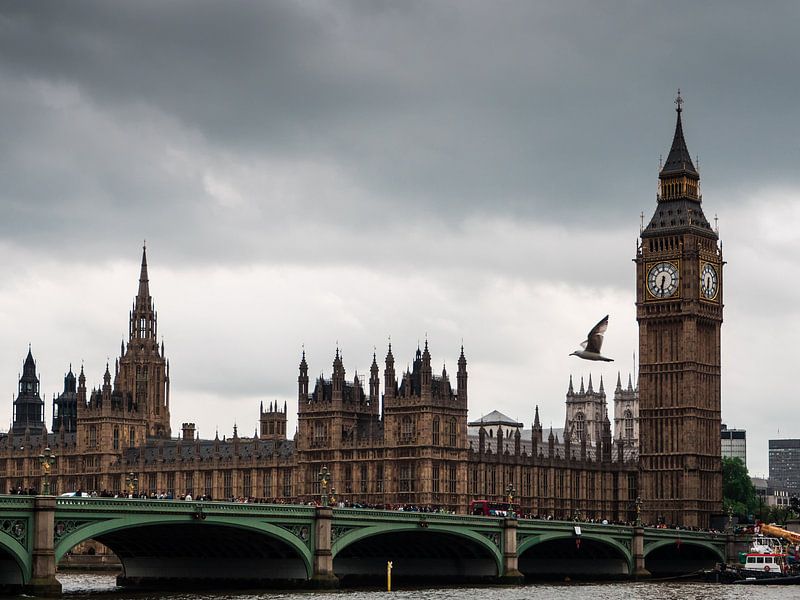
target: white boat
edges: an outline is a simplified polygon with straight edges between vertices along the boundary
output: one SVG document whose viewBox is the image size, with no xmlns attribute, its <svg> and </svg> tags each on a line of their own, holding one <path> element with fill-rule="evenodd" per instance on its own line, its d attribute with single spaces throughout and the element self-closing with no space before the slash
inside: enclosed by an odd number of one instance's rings
<svg viewBox="0 0 800 600">
<path fill-rule="evenodd" d="M 756 571 L 768 573 L 785 573 L 787 570 L 787 554 L 780 540 L 775 538 L 758 535 L 753 538 L 749 552 L 746 554 L 744 568 L 745 571 Z"/>
</svg>

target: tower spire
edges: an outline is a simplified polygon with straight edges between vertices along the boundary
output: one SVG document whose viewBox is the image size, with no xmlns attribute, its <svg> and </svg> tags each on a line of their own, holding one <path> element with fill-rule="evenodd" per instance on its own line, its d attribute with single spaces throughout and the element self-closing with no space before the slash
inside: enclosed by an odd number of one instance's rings
<svg viewBox="0 0 800 600">
<path fill-rule="evenodd" d="M 137 299 L 141 299 L 145 300 L 150 297 L 149 288 L 149 281 L 146 254 L 146 242 L 143 247 L 139 285 L 137 296 Z"/>
<path fill-rule="evenodd" d="M 684 102 L 679 89 L 675 100 L 677 116 L 674 136 L 671 148 L 666 160 L 661 170 L 661 176 L 667 175 L 684 174 L 700 177 L 692 162 L 684 137 L 681 118 L 682 106 Z"/>
<path fill-rule="evenodd" d="M 702 233 L 705 237 L 717 237 L 701 209 L 702 197 L 700 191 L 700 175 L 693 163 L 684 138 L 682 123 L 682 111 L 683 99 L 679 91 L 676 100 L 676 124 L 671 148 L 666 160 L 659 172 L 657 202 L 658 206 L 650 222 L 641 232 L 642 239 L 657 236 L 667 231 L 673 232 L 679 229 L 690 228 Z"/>
</svg>

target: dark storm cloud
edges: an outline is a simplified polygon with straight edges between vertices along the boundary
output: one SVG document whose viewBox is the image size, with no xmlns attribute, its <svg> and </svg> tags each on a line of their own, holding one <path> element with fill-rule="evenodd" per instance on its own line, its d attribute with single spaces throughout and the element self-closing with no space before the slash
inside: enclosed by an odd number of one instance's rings
<svg viewBox="0 0 800 600">
<path fill-rule="evenodd" d="M 307 222 L 335 223 L 342 231 L 371 225 L 380 218 L 383 227 L 402 230 L 410 223 L 455 222 L 475 214 L 497 214 L 537 221 L 569 220 L 575 228 L 599 222 L 616 224 L 652 204 L 657 157 L 668 150 L 674 119 L 670 104 L 676 86 L 684 87 L 689 150 L 713 161 L 713 178 L 704 184 L 734 192 L 760 185 L 754 174 L 797 180 L 787 167 L 799 158 L 794 110 L 800 84 L 793 74 L 796 48 L 797 5 L 668 3 L 657 6 L 633 3 L 388 3 L 23 2 L 4 5 L 0 19 L 0 72 L 8 134 L 1 145 L 4 180 L 14 182 L 3 194 L 20 228 L 5 227 L 7 236 L 24 235 L 28 206 L 48 207 L 37 223 L 38 232 L 56 232 L 66 218 L 106 239 L 117 222 L 133 223 L 144 208 L 150 211 L 151 236 L 165 235 L 180 222 L 182 230 L 221 240 L 232 255 L 252 255 L 262 232 L 286 225 L 269 188 L 260 193 L 258 180 L 243 192 L 258 210 L 248 216 L 208 214 L 201 172 L 177 173 L 163 165 L 170 145 L 177 146 L 189 162 L 252 164 L 253 171 L 275 169 L 274 160 L 327 166 L 349 183 L 338 194 L 322 187 L 280 209 Z M 730 146 L 737 146 L 738 161 L 720 161 Z"/>
<path fill-rule="evenodd" d="M 451 367 L 462 340 L 469 350 L 472 416 L 495 409 L 524 418 L 538 402 L 546 419 L 562 420 L 564 389 L 570 373 L 588 373 L 565 359 L 600 312 L 613 314 L 607 349 L 621 370 L 636 346 L 632 263 L 641 210 L 647 219 L 654 208 L 658 156 L 668 151 L 675 119 L 672 102 L 677 86 L 685 93 L 684 128 L 690 152 L 700 155 L 706 216 L 718 215 L 726 246 L 723 414 L 728 423 L 746 422 L 754 443 L 765 440 L 773 423 L 797 421 L 790 406 L 776 401 L 754 416 L 751 399 L 790 397 L 794 384 L 770 373 L 793 373 L 784 351 L 795 343 L 800 274 L 795 263 L 800 122 L 797 118 L 798 3 L 731 2 L 209 2 L 172 0 L 125 2 L 5 2 L 0 5 L 0 326 L 0 386 L 13 393 L 21 360 L 32 342 L 49 394 L 69 364 L 85 359 L 89 378 L 96 384 L 127 328 L 127 309 L 137 285 L 139 243 L 149 238 L 152 286 L 173 367 L 174 420 L 195 419 L 206 433 L 238 414 L 244 432 L 259 399 L 292 398 L 301 343 L 316 371 L 329 371 L 337 339 L 346 350 L 348 374 L 366 371 L 375 344 L 379 355 L 389 333 L 405 359 L 427 331 L 438 357 Z"/>
</svg>

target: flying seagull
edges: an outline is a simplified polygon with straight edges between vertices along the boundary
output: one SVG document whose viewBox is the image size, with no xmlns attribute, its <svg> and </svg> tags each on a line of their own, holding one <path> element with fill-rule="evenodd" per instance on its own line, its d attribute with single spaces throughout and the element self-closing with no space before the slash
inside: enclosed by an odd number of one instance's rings
<svg viewBox="0 0 800 600">
<path fill-rule="evenodd" d="M 602 319 L 590 330 L 587 340 L 581 343 L 582 350 L 578 350 L 570 354 L 570 356 L 574 355 L 586 360 L 611 362 L 614 360 L 600 355 L 604 334 L 608 327 L 608 322 L 609 316 L 607 315 Z"/>
</svg>

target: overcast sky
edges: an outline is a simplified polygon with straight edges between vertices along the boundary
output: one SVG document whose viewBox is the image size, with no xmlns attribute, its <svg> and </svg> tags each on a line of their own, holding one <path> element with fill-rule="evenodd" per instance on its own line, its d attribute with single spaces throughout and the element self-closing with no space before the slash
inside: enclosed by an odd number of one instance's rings
<svg viewBox="0 0 800 600">
<path fill-rule="evenodd" d="M 607 391 L 632 371 L 637 342 L 633 262 L 640 222 L 655 210 L 658 160 L 668 152 L 674 129 L 676 88 L 684 93 L 684 129 L 690 153 L 699 157 L 704 210 L 710 221 L 718 214 L 726 264 L 722 405 L 723 422 L 747 430 L 750 472 L 767 473 L 767 439 L 800 436 L 795 349 L 800 330 L 800 202 L 800 159 L 798 3 L 733 2 L 270 2 L 134 2 L 4 2 L 0 8 L 0 388 L 6 390 L 0 420 L 7 428 L 23 359 L 31 343 L 47 401 L 47 423 L 70 362 L 98 386 L 107 360 L 117 357 L 136 290 L 143 239 L 147 240 L 151 287 L 171 368 L 173 433 L 184 420 L 196 422 L 203 437 L 255 431 L 259 401 L 288 400 L 291 430 L 295 428 L 297 367 L 304 344 L 311 376 L 329 375 L 337 342 L 349 377 L 367 372 L 375 347 L 382 368 L 390 335 L 398 367 L 404 368 L 427 335 L 435 367 L 454 373 L 462 339 L 468 361 L 471 420 L 495 408 L 530 425 L 537 403 L 545 426 L 562 427 L 568 376 L 604 376 Z M 598 365 L 567 356 L 606 312 L 611 315 L 604 350 L 617 362 Z"/>
</svg>

